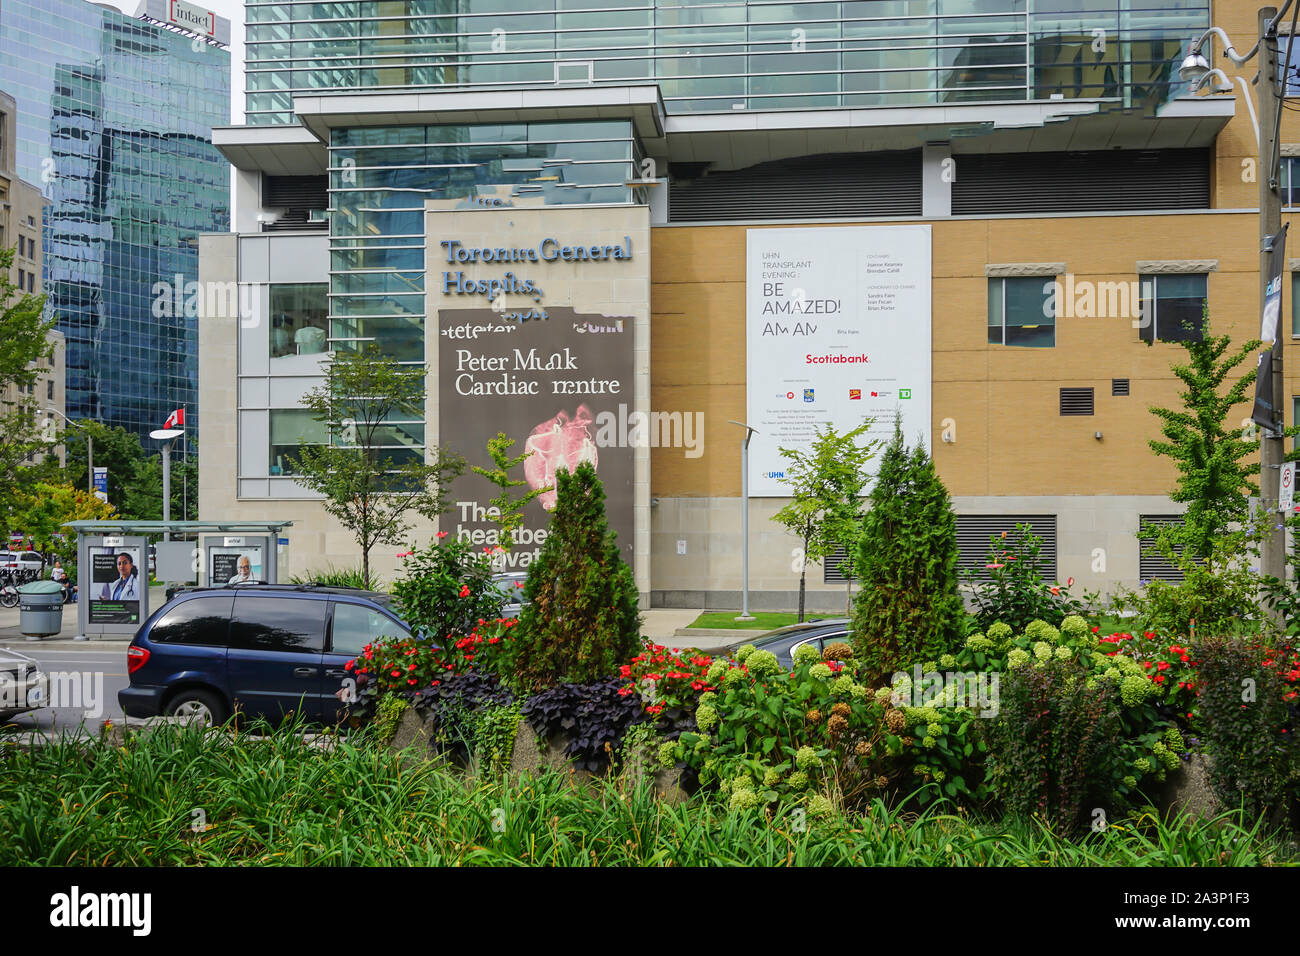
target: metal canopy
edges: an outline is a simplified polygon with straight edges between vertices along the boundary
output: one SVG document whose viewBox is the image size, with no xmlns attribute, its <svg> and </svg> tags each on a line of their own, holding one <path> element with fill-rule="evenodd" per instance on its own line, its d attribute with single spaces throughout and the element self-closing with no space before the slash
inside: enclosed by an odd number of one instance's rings
<svg viewBox="0 0 1300 956">
<path fill-rule="evenodd" d="M 94 535 L 99 534 L 148 534 L 169 532 L 178 534 L 213 532 L 244 534 L 276 534 L 282 529 L 292 526 L 293 521 L 263 522 L 237 521 L 201 521 L 103 520 L 72 521 L 63 525 L 80 534 Z"/>
</svg>

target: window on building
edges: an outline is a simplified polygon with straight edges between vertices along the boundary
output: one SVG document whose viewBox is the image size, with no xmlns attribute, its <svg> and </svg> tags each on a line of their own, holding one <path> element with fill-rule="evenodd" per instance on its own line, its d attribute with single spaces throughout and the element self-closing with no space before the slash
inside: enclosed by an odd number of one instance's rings
<svg viewBox="0 0 1300 956">
<path fill-rule="evenodd" d="M 1280 164 L 1281 197 L 1284 208 L 1300 205 L 1300 165 L 1300 157 L 1283 157 Z"/>
<path fill-rule="evenodd" d="M 1169 275 L 1144 275 L 1139 279 L 1142 296 L 1142 320 L 1139 330 L 1142 341 L 1198 341 L 1203 337 L 1206 318 L 1208 276 L 1204 274 L 1173 274 Z"/>
<path fill-rule="evenodd" d="M 1293 337 L 1300 337 L 1300 307 L 1297 306 L 1296 294 L 1300 289 L 1300 273 L 1292 273 L 1292 293 L 1291 300 L 1292 310 L 1291 321 L 1291 333 Z"/>
<path fill-rule="evenodd" d="M 1284 96 L 1289 97 L 1300 96 L 1300 36 L 1296 36 L 1293 43 L 1291 35 L 1279 33 L 1277 38 L 1278 48 L 1278 65 L 1280 86 Z"/>
<path fill-rule="evenodd" d="M 53 380 L 47 380 L 46 385 L 46 393 L 47 400 L 52 401 L 54 398 L 54 384 Z"/>
<path fill-rule="evenodd" d="M 269 474 L 273 476 L 294 474 L 296 459 L 305 445 L 323 444 L 328 440 L 324 424 L 314 419 L 311 412 L 304 409 L 271 409 L 270 413 L 269 432 L 270 443 L 269 452 Z"/>
<path fill-rule="evenodd" d="M 988 289 L 988 344 L 1025 347 L 1055 347 L 1055 321 L 1053 292 L 1054 276 L 1023 278 L 990 278 Z"/>
<path fill-rule="evenodd" d="M 319 355 L 327 350 L 328 334 L 328 283 L 311 283 L 307 284 L 279 284 L 270 286 L 270 355 L 272 359 L 303 355 Z"/>
</svg>

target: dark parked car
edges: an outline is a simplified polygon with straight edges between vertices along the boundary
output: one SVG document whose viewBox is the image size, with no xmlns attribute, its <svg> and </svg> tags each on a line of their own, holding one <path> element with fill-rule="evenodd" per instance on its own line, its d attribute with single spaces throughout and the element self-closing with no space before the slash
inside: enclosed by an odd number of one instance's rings
<svg viewBox="0 0 1300 956">
<path fill-rule="evenodd" d="M 49 679 L 37 661 L 26 655 L 0 647 L 0 723 L 5 722 L 17 714 L 47 706 L 49 694 Z"/>
<path fill-rule="evenodd" d="M 527 577 L 527 572 L 517 571 L 496 573 L 492 577 L 492 582 L 505 598 L 501 617 L 515 619 L 521 613 L 524 601 L 523 594 L 523 587 Z"/>
<path fill-rule="evenodd" d="M 829 644 L 837 642 L 849 642 L 850 621 L 846 618 L 834 618 L 807 622 L 787 626 L 773 630 L 755 638 L 738 641 L 724 648 L 724 653 L 730 655 L 746 644 L 752 644 L 757 648 L 771 651 L 782 666 L 788 669 L 793 666 L 793 655 L 796 649 L 808 643 L 820 652 Z"/>
<path fill-rule="evenodd" d="M 293 711 L 310 721 L 335 722 L 347 714 L 337 694 L 352 679 L 343 665 L 360 654 L 365 645 L 383 637 L 410 637 L 410 630 L 388 607 L 388 595 L 356 589 L 299 585 L 263 585 L 255 586 L 198 588 L 182 591 L 145 621 L 127 649 L 130 685 L 119 692 L 119 702 L 127 716 L 188 715 L 211 722 L 222 722 L 237 710 L 243 716 L 277 721 Z"/>
</svg>

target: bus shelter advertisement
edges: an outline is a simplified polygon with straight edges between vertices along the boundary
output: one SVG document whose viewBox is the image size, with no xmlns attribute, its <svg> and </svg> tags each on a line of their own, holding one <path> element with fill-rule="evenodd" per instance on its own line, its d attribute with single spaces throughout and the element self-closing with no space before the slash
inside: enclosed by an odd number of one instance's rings
<svg viewBox="0 0 1300 956">
<path fill-rule="evenodd" d="M 509 455 L 530 454 L 509 476 L 527 483 L 511 491 L 517 498 L 532 489 L 550 489 L 529 502 L 507 551 L 494 557 L 498 570 L 524 570 L 536 558 L 545 539 L 556 499 L 555 474 L 558 469 L 574 470 L 583 461 L 592 464 L 604 487 L 607 519 L 626 562 L 633 562 L 633 476 L 637 415 L 627 411 L 633 400 L 632 319 L 585 313 L 567 307 L 547 306 L 524 322 L 491 310 L 440 310 L 439 387 L 439 442 L 465 457 L 469 464 L 493 469 L 486 444 L 501 431 L 515 440 Z M 490 500 L 501 492 L 497 486 L 468 469 L 452 485 L 452 509 L 441 525 L 462 539 L 489 549 L 501 541 Z"/>
<path fill-rule="evenodd" d="M 901 413 L 903 433 L 910 443 L 920 437 L 930 448 L 931 416 L 931 231 L 929 226 L 829 227 L 810 229 L 755 229 L 747 231 L 747 422 L 757 430 L 750 445 L 750 495 L 768 497 L 789 497 L 782 447 L 810 450 L 816 428 L 833 425 L 840 433 L 858 427 L 869 416 L 876 420 L 869 437 L 887 440 L 892 436 L 895 412 Z"/>
<path fill-rule="evenodd" d="M 133 545 L 120 546 L 91 546 L 89 550 L 91 577 L 91 586 L 89 602 L 89 624 L 138 624 L 141 620 L 141 594 L 148 586 L 147 574 L 142 576 L 141 547 Z"/>
</svg>

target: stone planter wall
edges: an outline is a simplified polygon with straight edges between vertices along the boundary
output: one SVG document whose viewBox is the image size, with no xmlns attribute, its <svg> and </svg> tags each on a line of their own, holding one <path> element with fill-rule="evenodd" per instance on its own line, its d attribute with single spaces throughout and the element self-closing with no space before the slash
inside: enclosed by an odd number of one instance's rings
<svg viewBox="0 0 1300 956">
<path fill-rule="evenodd" d="M 513 779 L 547 770 L 569 772 L 575 782 L 586 785 L 599 775 L 575 768 L 572 760 L 564 754 L 570 740 L 561 734 L 541 739 L 527 720 L 520 720 L 517 730 L 509 770 Z M 645 747 L 632 755 L 621 774 L 628 786 L 636 786 L 647 773 L 651 773 L 655 794 L 670 803 L 678 803 L 688 798 L 680 784 L 680 773 L 676 770 L 657 766 L 657 755 Z M 431 760 L 435 735 L 434 721 L 421 717 L 413 707 L 403 713 L 393 737 L 388 744 L 389 750 L 402 751 L 414 748 Z M 466 770 L 472 775 L 478 771 L 472 758 Z"/>
</svg>

